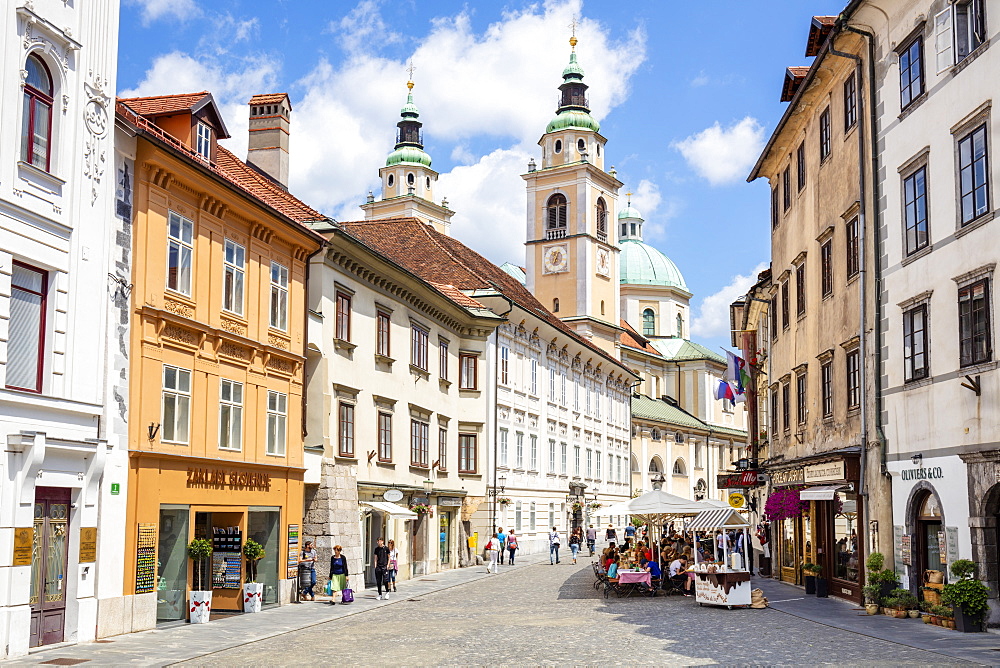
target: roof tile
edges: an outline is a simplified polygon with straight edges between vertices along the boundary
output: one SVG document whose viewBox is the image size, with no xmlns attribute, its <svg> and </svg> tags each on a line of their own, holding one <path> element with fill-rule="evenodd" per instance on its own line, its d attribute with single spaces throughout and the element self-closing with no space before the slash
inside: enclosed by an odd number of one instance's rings
<svg viewBox="0 0 1000 668">
<path fill-rule="evenodd" d="M 124 103 L 139 115 L 150 117 L 170 114 L 188 111 L 209 94 L 208 90 L 199 92 L 173 95 L 168 95 L 128 98 L 118 98 L 118 102 Z"/>
</svg>

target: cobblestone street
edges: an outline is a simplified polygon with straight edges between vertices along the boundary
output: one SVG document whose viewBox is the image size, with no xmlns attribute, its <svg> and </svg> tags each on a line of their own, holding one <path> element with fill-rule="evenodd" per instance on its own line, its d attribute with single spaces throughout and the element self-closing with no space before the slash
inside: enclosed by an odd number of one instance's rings
<svg viewBox="0 0 1000 668">
<path fill-rule="evenodd" d="M 954 665 L 962 662 L 954 658 L 831 627 L 775 610 L 732 610 L 699 607 L 690 597 L 606 599 L 593 589 L 591 566 L 582 559 L 580 565 L 563 564 L 555 567 L 543 563 L 410 599 L 394 600 L 380 608 L 189 661 L 189 665 L 218 666 L 220 660 L 227 665 L 263 666 L 298 664 L 377 665 L 708 665 L 794 665 L 828 663 L 843 665 Z"/>
</svg>

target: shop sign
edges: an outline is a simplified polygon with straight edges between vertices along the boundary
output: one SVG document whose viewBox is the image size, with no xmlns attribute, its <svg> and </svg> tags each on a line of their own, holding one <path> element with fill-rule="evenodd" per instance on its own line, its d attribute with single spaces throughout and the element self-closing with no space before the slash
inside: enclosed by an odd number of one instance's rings
<svg viewBox="0 0 1000 668">
<path fill-rule="evenodd" d="M 258 472 L 219 469 L 199 468 L 187 468 L 187 487 L 202 487 L 242 489 L 270 490 L 270 474 Z"/>
<path fill-rule="evenodd" d="M 737 509 L 743 508 L 746 502 L 744 495 L 739 493 L 729 493 L 728 502 L 731 507 Z"/>
<path fill-rule="evenodd" d="M 939 479 L 943 478 L 943 471 L 941 467 L 935 467 L 925 468 L 921 467 L 912 469 L 905 469 L 901 471 L 901 476 L 902 480 L 918 480 Z"/>
<path fill-rule="evenodd" d="M 97 538 L 97 527 L 80 527 L 79 552 L 79 563 L 91 563 L 96 562 Z"/>
<path fill-rule="evenodd" d="M 120 493 L 120 483 L 111 483 L 111 489 L 110 491 L 111 495 L 119 495 Z"/>
<path fill-rule="evenodd" d="M 947 540 L 945 531 L 939 531 L 937 533 L 939 553 L 942 564 L 948 564 L 947 547 Z"/>
<path fill-rule="evenodd" d="M 34 529 L 29 527 L 14 528 L 14 534 L 12 566 L 24 566 L 31 565 L 32 559 L 34 536 Z"/>
<path fill-rule="evenodd" d="M 909 534 L 901 536 L 901 559 L 902 563 L 908 566 L 912 564 L 912 538 Z"/>
<path fill-rule="evenodd" d="M 830 462 L 806 466 L 803 471 L 804 481 L 807 483 L 846 480 L 845 462 L 842 460 L 838 462 Z"/>
<path fill-rule="evenodd" d="M 948 557 L 949 562 L 954 562 L 959 558 L 958 535 L 958 528 L 953 526 L 951 527 L 946 527 L 947 559 Z"/>
<path fill-rule="evenodd" d="M 722 489 L 749 488 L 758 487 L 761 483 L 757 470 L 750 470 L 739 473 L 721 474 L 717 475 L 717 488 Z"/>
<path fill-rule="evenodd" d="M 462 497 L 447 496 L 443 496 L 438 498 L 438 506 L 447 507 L 461 507 L 462 503 Z"/>
<path fill-rule="evenodd" d="M 774 470 L 769 472 L 773 486 L 780 486 L 805 483 L 804 471 L 801 467 L 794 469 Z"/>
</svg>

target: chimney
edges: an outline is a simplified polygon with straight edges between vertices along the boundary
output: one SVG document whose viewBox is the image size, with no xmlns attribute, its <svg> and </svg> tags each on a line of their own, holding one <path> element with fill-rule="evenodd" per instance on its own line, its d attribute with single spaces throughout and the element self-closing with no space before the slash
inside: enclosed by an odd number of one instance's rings
<svg viewBox="0 0 1000 668">
<path fill-rule="evenodd" d="M 249 122 L 249 137 L 247 163 L 272 180 L 283 189 L 287 191 L 289 163 L 289 141 L 291 105 L 286 93 L 254 95 L 249 102 L 250 111 Z"/>
</svg>

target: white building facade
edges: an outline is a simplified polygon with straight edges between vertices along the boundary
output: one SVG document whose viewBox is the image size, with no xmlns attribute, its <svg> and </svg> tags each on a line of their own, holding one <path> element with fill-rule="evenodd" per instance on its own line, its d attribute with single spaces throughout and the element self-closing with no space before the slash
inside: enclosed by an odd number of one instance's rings
<svg viewBox="0 0 1000 668">
<path fill-rule="evenodd" d="M 5 173 L 0 184 L 0 295 L 0 430 L 5 442 L 0 507 L 0 646 L 4 658 L 25 655 L 30 646 L 95 639 L 100 623 L 131 617 L 122 594 L 126 464 L 128 294 L 131 200 L 127 162 L 114 151 L 113 99 L 116 79 L 118 3 L 111 0 L 77 3 L 49 1 L 5 3 L 0 18 L 3 41 L 2 105 L 0 109 L 0 163 Z"/>
<path fill-rule="evenodd" d="M 1000 33 L 1000 2 L 989 0 L 950 2 L 941 0 L 873 6 L 857 1 L 849 25 L 863 31 L 877 25 L 876 103 L 880 113 L 878 194 L 883 288 L 880 305 L 882 422 L 888 447 L 884 470 L 892 479 L 895 563 L 906 587 L 918 590 L 925 570 L 945 571 L 956 558 L 974 559 L 994 595 L 991 622 L 1000 620 L 996 596 L 1000 570 L 996 537 L 1000 507 L 1000 412 L 1000 374 L 997 370 L 994 279 L 1000 251 L 995 218 L 998 184 L 996 170 L 991 167 L 999 124 L 992 108 L 993 95 L 1000 91 L 995 75 L 1000 63 L 1000 52 L 990 46 Z"/>
</svg>

